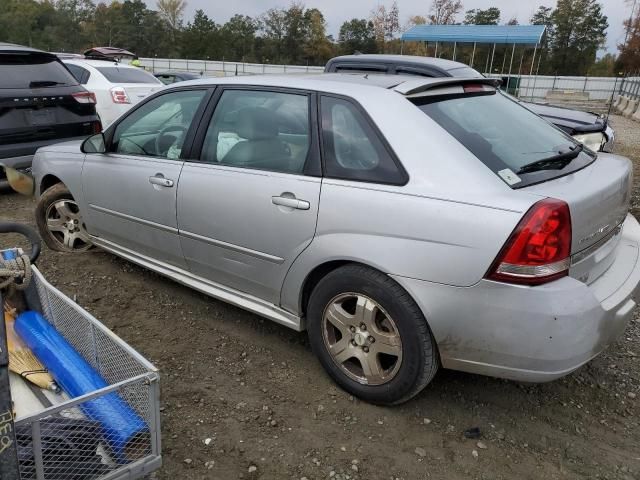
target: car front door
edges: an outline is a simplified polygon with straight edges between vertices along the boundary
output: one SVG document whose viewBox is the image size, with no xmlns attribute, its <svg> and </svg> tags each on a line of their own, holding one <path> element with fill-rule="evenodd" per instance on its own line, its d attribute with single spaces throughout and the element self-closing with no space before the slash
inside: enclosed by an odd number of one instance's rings
<svg viewBox="0 0 640 480">
<path fill-rule="evenodd" d="M 177 232 L 176 209 L 176 190 L 183 164 L 182 155 L 183 146 L 188 144 L 193 136 L 194 120 L 201 116 L 205 98 L 208 94 L 207 89 L 186 89 L 166 93 L 150 99 L 131 112 L 107 132 L 107 152 L 102 154 L 87 154 L 82 173 L 83 188 L 87 210 L 85 214 L 87 227 L 90 233 L 97 238 L 95 243 L 113 248 L 124 249 L 123 253 L 133 253 L 186 269 Z"/>
<path fill-rule="evenodd" d="M 178 191 L 178 223 L 184 255 L 192 273 L 214 282 L 277 304 L 284 277 L 293 260 L 311 243 L 316 228 L 321 182 L 314 95 L 306 92 L 281 90 L 275 91 L 227 88 L 217 93 L 211 108 L 215 105 L 210 122 L 203 122 L 198 137 L 202 139 L 199 161 L 187 161 L 183 168 Z"/>
</svg>

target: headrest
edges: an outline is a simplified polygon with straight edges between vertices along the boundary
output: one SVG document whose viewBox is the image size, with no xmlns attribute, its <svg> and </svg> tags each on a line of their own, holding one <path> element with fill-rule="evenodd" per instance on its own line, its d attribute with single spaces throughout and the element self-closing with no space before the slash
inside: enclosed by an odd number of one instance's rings
<svg viewBox="0 0 640 480">
<path fill-rule="evenodd" d="M 260 107 L 250 107 L 242 109 L 238 112 L 237 121 L 237 132 L 239 136 L 248 140 L 262 140 L 276 137 L 278 134 L 278 126 L 274 119 L 274 114 L 270 110 Z"/>
</svg>

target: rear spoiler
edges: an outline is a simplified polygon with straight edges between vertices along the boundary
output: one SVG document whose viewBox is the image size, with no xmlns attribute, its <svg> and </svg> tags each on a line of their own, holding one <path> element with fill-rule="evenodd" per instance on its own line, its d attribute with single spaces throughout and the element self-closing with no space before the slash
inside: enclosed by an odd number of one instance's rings
<svg viewBox="0 0 640 480">
<path fill-rule="evenodd" d="M 394 87 L 393 90 L 405 96 L 411 96 L 428 92 L 429 90 L 440 89 L 444 87 L 452 87 L 470 85 L 482 85 L 490 87 L 499 88 L 502 83 L 501 79 L 483 78 L 465 78 L 443 77 L 445 78 L 419 79 L 406 81 Z"/>
</svg>

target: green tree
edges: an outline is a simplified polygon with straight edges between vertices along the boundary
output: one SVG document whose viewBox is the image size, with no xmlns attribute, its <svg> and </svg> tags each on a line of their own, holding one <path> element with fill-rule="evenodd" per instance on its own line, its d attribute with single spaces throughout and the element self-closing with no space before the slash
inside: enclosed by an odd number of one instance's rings
<svg viewBox="0 0 640 480">
<path fill-rule="evenodd" d="M 216 58 L 223 52 L 219 40 L 219 26 L 205 14 L 203 10 L 199 9 L 195 13 L 193 21 L 188 22 L 181 36 L 181 56 L 187 58 L 201 59 Z"/>
<path fill-rule="evenodd" d="M 468 10 L 465 15 L 464 24 L 473 25 L 498 25 L 500 21 L 501 13 L 500 9 L 496 7 L 491 7 L 485 10 L 481 9 L 476 9 Z"/>
<path fill-rule="evenodd" d="M 251 17 L 242 15 L 235 15 L 221 28 L 220 35 L 221 39 L 224 43 L 224 57 L 231 60 L 240 61 L 244 59 L 244 61 L 255 60 L 255 39 L 256 33 L 259 29 L 259 22 Z"/>
<path fill-rule="evenodd" d="M 365 19 L 357 19 L 353 19 L 343 23 L 340 29 L 339 36 L 339 47 L 342 54 L 352 54 L 356 52 L 367 53 L 377 53 L 377 48 L 374 27 L 372 22 Z"/>
<path fill-rule="evenodd" d="M 625 20 L 624 25 L 627 31 L 626 41 L 618 46 L 620 54 L 616 64 L 616 70 L 624 72 L 636 72 L 640 70 L 640 10 L 638 10 L 634 18 Z"/>
<path fill-rule="evenodd" d="M 332 43 L 328 40 L 326 30 L 326 22 L 322 13 L 317 9 L 310 9 L 305 12 L 305 19 L 307 26 L 307 36 L 304 47 L 304 51 L 307 64 L 316 65 L 321 65 L 325 63 L 332 57 L 334 52 Z"/>
<path fill-rule="evenodd" d="M 602 11 L 602 5 L 595 0 L 558 0 L 557 7 L 552 14 L 553 28 L 552 35 L 549 39 L 550 53 L 551 57 L 549 63 L 551 70 L 562 75 L 584 75 L 595 62 L 597 51 L 605 45 L 608 20 Z"/>
</svg>

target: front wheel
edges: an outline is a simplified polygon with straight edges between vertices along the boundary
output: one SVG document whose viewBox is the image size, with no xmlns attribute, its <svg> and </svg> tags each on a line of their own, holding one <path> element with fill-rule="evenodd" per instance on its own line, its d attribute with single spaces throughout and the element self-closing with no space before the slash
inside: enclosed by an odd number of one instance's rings
<svg viewBox="0 0 640 480">
<path fill-rule="evenodd" d="M 425 388 L 435 375 L 439 366 L 439 359 L 436 346 L 424 316 L 409 294 L 389 276 L 364 266 L 350 265 L 335 270 L 322 279 L 312 292 L 307 309 L 308 332 L 312 348 L 327 372 L 345 390 L 368 402 L 385 405 L 397 404 L 408 400 Z"/>
<path fill-rule="evenodd" d="M 81 216 L 78 205 L 65 185 L 59 182 L 45 191 L 40 198 L 36 208 L 36 222 L 43 241 L 53 250 L 64 252 L 83 252 L 91 248 L 92 244 Z"/>
</svg>

